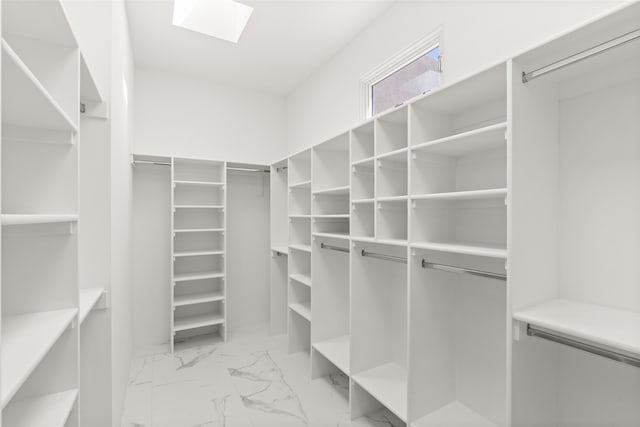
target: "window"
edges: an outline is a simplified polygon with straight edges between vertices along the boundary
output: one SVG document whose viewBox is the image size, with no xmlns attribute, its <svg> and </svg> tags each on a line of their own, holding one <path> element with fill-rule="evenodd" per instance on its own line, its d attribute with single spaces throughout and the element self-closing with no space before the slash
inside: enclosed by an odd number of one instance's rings
<svg viewBox="0 0 640 427">
<path fill-rule="evenodd" d="M 414 43 L 406 49 L 379 66 L 363 78 L 364 94 L 365 117 L 371 117 L 400 104 L 414 97 L 429 91 L 441 84 L 441 59 L 442 55 L 440 43 L 440 31 L 436 32 Z"/>
</svg>

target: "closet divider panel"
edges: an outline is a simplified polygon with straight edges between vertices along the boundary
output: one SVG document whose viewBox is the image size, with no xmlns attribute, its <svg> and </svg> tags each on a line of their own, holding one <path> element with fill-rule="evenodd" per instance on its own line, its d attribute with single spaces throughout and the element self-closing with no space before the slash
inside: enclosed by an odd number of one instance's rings
<svg viewBox="0 0 640 427">
<path fill-rule="evenodd" d="M 270 194 L 271 200 L 270 206 L 271 212 L 271 282 L 270 305 L 270 334 L 281 334 L 287 332 L 288 294 L 288 219 L 288 164 L 286 159 L 271 166 L 271 190 Z"/>
<path fill-rule="evenodd" d="M 513 238 L 513 318 L 518 321 L 514 343 L 513 376 L 514 423 L 637 425 L 640 420 L 640 362 L 638 272 L 635 266 L 640 250 L 638 241 L 640 202 L 638 187 L 640 180 L 640 128 L 636 119 L 640 111 L 639 92 L 640 50 L 637 36 L 640 7 L 634 3 L 513 60 L 514 151 Z M 563 58 L 565 66 L 543 74 L 534 71 Z M 522 213 L 531 204 L 536 204 L 537 216 Z M 550 164 L 550 171 L 539 168 L 539 164 Z"/>
</svg>

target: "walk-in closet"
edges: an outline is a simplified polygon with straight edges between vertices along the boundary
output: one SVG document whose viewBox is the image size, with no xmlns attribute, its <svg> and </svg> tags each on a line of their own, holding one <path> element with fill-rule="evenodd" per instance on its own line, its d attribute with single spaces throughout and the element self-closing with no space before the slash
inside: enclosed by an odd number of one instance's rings
<svg viewBox="0 0 640 427">
<path fill-rule="evenodd" d="M 640 3 L 635 1 L 453 2 L 422 0 L 303 1 L 177 0 L 1 0 L 0 253 L 0 427 L 640 427 L 640 20 Z"/>
</svg>

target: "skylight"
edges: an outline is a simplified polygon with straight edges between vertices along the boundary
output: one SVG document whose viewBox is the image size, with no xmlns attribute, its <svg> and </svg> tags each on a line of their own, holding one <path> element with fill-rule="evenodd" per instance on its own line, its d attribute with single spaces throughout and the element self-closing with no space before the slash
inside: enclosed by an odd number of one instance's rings
<svg viewBox="0 0 640 427">
<path fill-rule="evenodd" d="M 232 0 L 174 0 L 173 25 L 214 37 L 237 43 L 253 11 L 253 8 Z"/>
</svg>

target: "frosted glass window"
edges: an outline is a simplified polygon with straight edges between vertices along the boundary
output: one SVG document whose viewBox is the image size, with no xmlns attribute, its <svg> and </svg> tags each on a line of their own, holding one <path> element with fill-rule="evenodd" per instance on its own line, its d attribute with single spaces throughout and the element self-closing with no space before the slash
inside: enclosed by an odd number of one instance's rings
<svg viewBox="0 0 640 427">
<path fill-rule="evenodd" d="M 401 104 L 407 100 L 431 90 L 439 85 L 441 80 L 440 53 L 440 47 L 436 46 L 423 55 L 400 68 L 371 86 L 370 95 L 371 115 L 376 115 L 388 109 Z"/>
</svg>

